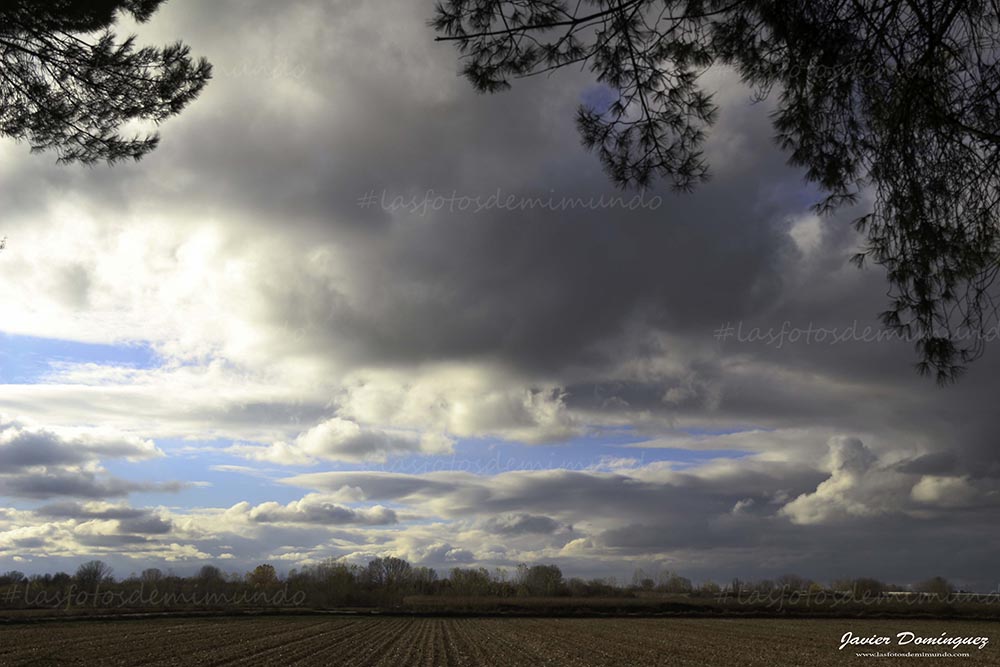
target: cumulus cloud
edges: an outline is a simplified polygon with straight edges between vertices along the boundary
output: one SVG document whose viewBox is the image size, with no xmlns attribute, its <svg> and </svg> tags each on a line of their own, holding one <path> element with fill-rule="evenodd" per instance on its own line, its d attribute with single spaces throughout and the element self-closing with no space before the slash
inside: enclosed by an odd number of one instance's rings
<svg viewBox="0 0 1000 667">
<path fill-rule="evenodd" d="M 937 507 L 952 508 L 971 505 L 983 498 L 981 493 L 966 475 L 961 477 L 928 475 L 922 477 L 911 489 L 911 498 L 918 502 Z"/>
<path fill-rule="evenodd" d="M 149 557 L 176 560 L 178 552 L 200 553 L 190 545 L 179 545 L 171 538 L 174 526 L 168 511 L 161 508 L 144 508 L 96 500 L 87 502 L 61 501 L 44 505 L 32 510 L 12 510 L 11 522 L 0 524 L 0 557 L 32 559 L 40 554 L 47 557 L 58 557 L 87 554 L 98 557 L 117 554 L 126 549 L 136 549 L 131 557 L 138 559 Z"/>
<path fill-rule="evenodd" d="M 453 443 L 449 438 L 439 434 L 429 433 L 419 434 L 397 430 L 364 427 L 352 421 L 335 417 L 320 423 L 299 435 L 293 443 L 277 442 L 267 446 L 240 444 L 227 448 L 228 452 L 248 459 L 290 465 L 308 465 L 318 460 L 359 462 L 384 462 L 391 457 L 420 454 L 441 454 L 451 452 Z"/>
<path fill-rule="evenodd" d="M 421 369 L 357 371 L 346 378 L 338 402 L 344 414 L 366 422 L 387 423 L 403 427 L 439 431 L 458 437 L 496 437 L 529 444 L 561 441 L 581 433 L 583 429 L 566 405 L 564 392 L 557 386 L 525 386 L 525 380 L 496 365 L 478 363 L 458 364 L 429 364 Z"/>
<path fill-rule="evenodd" d="M 857 438 L 845 437 L 834 437 L 829 442 L 829 461 L 830 477 L 824 481 L 812 492 L 800 495 L 782 508 L 781 512 L 796 523 L 803 524 L 823 523 L 840 518 L 872 516 L 898 510 L 902 487 L 906 484 L 905 478 L 898 474 L 878 467 L 876 455 Z"/>
<path fill-rule="evenodd" d="M 31 468 L 44 468 L 54 466 L 75 466 L 96 461 L 103 458 L 119 458 L 133 461 L 154 458 L 163 455 L 153 442 L 106 429 L 69 428 L 55 429 L 41 427 L 0 415 L 0 470 L 10 472 Z"/>
<path fill-rule="evenodd" d="M 229 508 L 149 511 L 104 503 L 55 503 L 38 509 L 33 515 L 9 509 L 0 523 L 0 542 L 11 553 L 27 557 L 58 548 L 68 552 L 105 554 L 128 547 L 131 559 L 165 553 L 168 543 L 194 554 L 228 554 L 236 566 L 252 567 L 255 557 L 291 563 L 315 562 L 332 557 L 362 563 L 375 556 L 396 555 L 430 567 L 446 568 L 464 564 L 511 567 L 520 562 L 556 562 L 568 570 L 613 574 L 623 559 L 656 567 L 683 568 L 687 575 L 699 577 L 774 575 L 779 571 L 815 572 L 815 551 L 835 551 L 845 539 L 861 539 L 864 544 L 838 559 L 868 566 L 872 576 L 918 577 L 950 548 L 931 545 L 903 561 L 871 562 L 886 531 L 895 531 L 898 552 L 914 551 L 913 539 L 929 530 L 952 535 L 957 527 L 939 512 L 948 507 L 927 505 L 930 484 L 911 474 L 895 505 L 910 512 L 823 515 L 822 522 L 800 523 L 783 508 L 813 495 L 832 475 L 868 475 L 889 469 L 850 437 L 831 441 L 831 454 L 822 471 L 806 464 L 779 463 L 757 456 L 738 461 L 720 459 L 679 470 L 655 463 L 619 471 L 519 471 L 488 476 L 446 472 L 411 475 L 397 473 L 347 472 L 310 473 L 285 480 L 292 485 L 322 489 L 291 502 L 239 503 Z M 989 526 L 992 510 L 971 503 L 967 523 Z M 985 558 L 991 547 L 985 542 L 967 557 Z M 763 563 L 747 567 L 747 550 L 763 556 Z M 155 519 L 171 525 L 169 533 L 152 530 Z M 170 552 L 170 558 L 195 562 L 199 559 Z"/>
<path fill-rule="evenodd" d="M 86 503 L 63 502 L 44 505 L 34 510 L 34 515 L 43 519 L 70 520 L 80 522 L 101 522 L 114 521 L 117 525 L 117 532 L 123 534 L 152 535 L 162 535 L 170 532 L 173 525 L 169 518 L 164 518 L 159 512 L 145 508 L 139 508 L 94 501 Z"/>
<path fill-rule="evenodd" d="M 273 502 L 264 503 L 248 509 L 248 516 L 252 521 L 260 523 L 294 523 L 327 525 L 331 526 L 352 524 L 363 525 L 384 525 L 397 523 L 397 515 L 392 509 L 377 505 L 372 507 L 355 509 L 338 504 L 319 494 L 309 494 L 301 499 L 284 505 Z"/>
<path fill-rule="evenodd" d="M 797 524 L 822 524 L 854 518 L 869 518 L 881 515 L 905 513 L 916 515 L 929 508 L 955 508 L 986 502 L 993 495 L 985 488 L 978 488 L 968 476 L 920 475 L 919 471 L 950 462 L 951 457 L 929 454 L 893 465 L 883 463 L 860 439 L 848 437 L 833 437 L 829 443 L 828 468 L 830 476 L 809 493 L 801 494 L 781 508 L 781 514 Z"/>
<path fill-rule="evenodd" d="M 42 499 L 64 496 L 95 499 L 117 497 L 143 491 L 177 492 L 185 486 L 179 482 L 133 482 L 108 474 L 100 465 L 101 461 L 117 459 L 136 462 L 164 456 L 153 442 L 106 428 L 48 428 L 8 417 L 0 417 L 0 495 L 11 497 Z"/>
</svg>

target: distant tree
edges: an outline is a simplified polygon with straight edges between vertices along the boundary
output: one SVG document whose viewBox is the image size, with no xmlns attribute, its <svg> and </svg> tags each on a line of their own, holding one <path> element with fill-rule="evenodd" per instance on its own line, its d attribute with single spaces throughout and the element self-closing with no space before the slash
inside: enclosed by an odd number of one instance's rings
<svg viewBox="0 0 1000 667">
<path fill-rule="evenodd" d="M 696 593 L 699 595 L 707 597 L 710 596 L 719 596 L 723 589 L 718 584 L 711 580 L 706 580 L 697 588 Z"/>
<path fill-rule="evenodd" d="M 21 584 L 27 581 L 26 575 L 22 572 L 16 570 L 6 571 L 3 575 L 0 575 L 0 585 L 9 584 Z"/>
<path fill-rule="evenodd" d="M 367 564 L 366 577 L 371 585 L 389 590 L 395 590 L 403 587 L 410 582 L 412 575 L 412 566 L 405 560 L 394 557 L 375 558 Z"/>
<path fill-rule="evenodd" d="M 811 581 L 795 574 L 786 574 L 781 576 L 777 579 L 776 584 L 783 592 L 791 592 L 806 591 L 810 589 Z"/>
<path fill-rule="evenodd" d="M 63 572 L 58 572 L 51 575 L 45 575 L 47 578 L 47 583 L 51 584 L 53 587 L 62 588 L 66 587 L 72 582 L 73 578 L 69 573 Z"/>
<path fill-rule="evenodd" d="M 941 597 L 945 597 L 953 593 L 955 589 L 947 579 L 939 576 L 936 576 L 917 584 L 914 588 L 917 592 L 928 594 Z"/>
<path fill-rule="evenodd" d="M 693 585 L 689 579 L 673 572 L 668 572 L 660 578 L 660 583 L 656 586 L 660 591 L 672 594 L 690 594 L 693 590 Z"/>
<path fill-rule="evenodd" d="M 288 583 L 290 588 L 297 591 L 307 591 L 319 604 L 329 606 L 356 603 L 358 588 L 358 566 L 330 558 L 322 562 L 304 567 L 301 571 L 293 571 L 289 574 Z"/>
<path fill-rule="evenodd" d="M 438 583 L 438 573 L 432 568 L 420 566 L 412 569 L 410 585 L 414 593 L 421 594 L 429 594 L 434 591 Z"/>
<path fill-rule="evenodd" d="M 331 594 L 338 599 L 346 599 L 354 587 L 357 581 L 357 567 L 343 563 L 337 562 L 330 562 L 323 568 L 320 571 L 323 581 Z"/>
<path fill-rule="evenodd" d="M 750 587 L 755 592 L 769 594 L 775 589 L 775 582 L 770 579 L 762 579 L 752 583 Z"/>
<path fill-rule="evenodd" d="M 120 14 L 128 14 L 141 23 L 149 19 L 164 0 L 11 0 L 0 4 L 0 134 L 31 143 L 32 151 L 56 150 L 59 162 L 112 163 L 125 159 L 138 159 L 156 147 L 159 137 L 154 133 L 123 137 L 120 132 L 128 125 L 138 121 L 159 123 L 179 112 L 201 92 L 211 76 L 211 67 L 205 59 L 193 60 L 187 47 L 179 42 L 162 48 L 135 46 L 134 36 L 119 41 L 111 29 Z"/>
<path fill-rule="evenodd" d="M 872 578 L 863 577 L 854 579 L 839 580 L 832 582 L 832 588 L 837 591 L 848 592 L 859 598 L 867 597 L 878 596 L 888 590 L 888 586 L 882 581 Z"/>
<path fill-rule="evenodd" d="M 566 591 L 562 573 L 559 567 L 554 565 L 537 565 L 529 567 L 525 565 L 518 565 L 518 582 L 521 594 L 532 596 L 556 596 Z"/>
<path fill-rule="evenodd" d="M 271 565 L 266 563 L 257 566 L 254 570 L 248 573 L 246 578 L 248 583 L 255 588 L 269 588 L 277 584 L 279 581 L 275 568 Z"/>
<path fill-rule="evenodd" d="M 80 565 L 76 571 L 75 578 L 77 585 L 85 589 L 91 589 L 101 584 L 112 580 L 112 568 L 100 560 L 91 560 Z"/>
<path fill-rule="evenodd" d="M 656 176 L 669 180 L 677 189 L 688 190 L 708 176 L 702 149 L 706 129 L 717 115 L 710 95 L 699 86 L 699 78 L 714 62 L 733 66 L 761 100 L 778 90 L 774 123 L 779 143 L 827 195 L 815 208 L 824 213 L 855 202 L 866 188 L 874 192 L 874 208 L 854 223 L 867 237 L 867 247 L 854 258 L 859 265 L 869 259 L 887 269 L 891 302 L 881 320 L 890 330 L 916 341 L 920 373 L 933 373 L 941 383 L 953 380 L 983 352 L 984 336 L 997 315 L 992 288 L 1000 266 L 1000 3 L 960 0 L 602 0 L 439 0 L 432 23 L 440 39 L 455 42 L 464 61 L 463 73 L 479 91 L 492 92 L 508 88 L 512 79 L 544 74 L 566 66 L 588 66 L 610 93 L 610 103 L 580 106 L 576 120 L 584 145 L 596 152 L 610 176 L 619 186 L 647 186 Z"/>
<path fill-rule="evenodd" d="M 218 591 L 225 583 L 225 577 L 221 569 L 213 565 L 208 564 L 201 567 L 196 578 L 198 586 L 203 590 L 212 591 Z M 265 587 L 271 585 L 270 583 L 264 583 Z"/>
<path fill-rule="evenodd" d="M 146 584 L 154 584 L 158 583 L 162 580 L 164 575 L 160 569 L 155 567 L 153 568 L 148 568 L 143 570 L 140 575 L 140 580 Z"/>
<path fill-rule="evenodd" d="M 451 592 L 456 595 L 467 596 L 485 596 L 491 594 L 492 582 L 488 569 L 482 568 L 453 568 L 450 573 L 449 580 L 451 584 Z"/>
</svg>

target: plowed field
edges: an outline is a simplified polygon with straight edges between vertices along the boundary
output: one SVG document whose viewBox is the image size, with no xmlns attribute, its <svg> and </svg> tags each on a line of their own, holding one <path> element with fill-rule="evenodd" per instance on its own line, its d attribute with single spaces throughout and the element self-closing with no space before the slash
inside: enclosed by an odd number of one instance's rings
<svg viewBox="0 0 1000 667">
<path fill-rule="evenodd" d="M 0 628 L 0 665 L 102 665 L 211 666 L 236 665 L 287 666 L 294 665 L 471 666 L 604 665 L 741 666 L 807 665 L 812 666 L 865 664 L 880 665 L 946 664 L 972 666 L 1000 664 L 1000 623 L 893 620 L 664 619 L 442 618 L 309 616 L 285 618 L 279 617 L 121 620 L 23 624 Z M 986 648 L 887 647 L 880 650 L 927 652 L 969 652 L 971 657 L 937 658 L 865 658 L 854 655 L 869 648 L 839 650 L 841 636 L 849 630 L 857 636 L 894 635 L 909 630 L 921 636 L 985 636 L 991 640 Z"/>
</svg>

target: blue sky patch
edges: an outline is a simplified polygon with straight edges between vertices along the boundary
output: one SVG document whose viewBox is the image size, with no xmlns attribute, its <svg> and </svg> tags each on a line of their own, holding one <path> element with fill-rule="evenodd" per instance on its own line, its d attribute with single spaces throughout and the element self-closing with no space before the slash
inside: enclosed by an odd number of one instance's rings
<svg viewBox="0 0 1000 667">
<path fill-rule="evenodd" d="M 152 348 L 145 344 L 97 344 L 58 339 L 16 335 L 1 333 L 0 338 L 0 384 L 29 384 L 38 382 L 51 372 L 54 364 L 63 363 L 89 363 L 137 368 L 152 368 L 158 366 L 158 356 Z"/>
</svg>

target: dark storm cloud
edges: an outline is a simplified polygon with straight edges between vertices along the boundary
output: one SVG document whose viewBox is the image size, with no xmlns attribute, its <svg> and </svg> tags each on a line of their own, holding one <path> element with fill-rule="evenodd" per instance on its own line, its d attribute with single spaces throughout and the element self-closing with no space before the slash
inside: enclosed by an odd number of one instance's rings
<svg viewBox="0 0 1000 667">
<path fill-rule="evenodd" d="M 555 373 L 571 363 L 614 363 L 604 347 L 632 323 L 702 332 L 721 318 L 745 315 L 781 287 L 781 259 L 789 242 L 776 223 L 798 206 L 760 195 L 778 180 L 798 180 L 762 132 L 749 137 L 742 149 L 758 158 L 738 165 L 718 164 L 718 179 L 690 197 L 650 191 L 644 198 L 663 197 L 657 210 L 485 211 L 473 214 L 396 215 L 358 208 L 358 198 L 371 190 L 396 195 L 420 195 L 428 190 L 485 198 L 498 190 L 521 197 L 589 198 L 618 196 L 592 157 L 583 152 L 571 123 L 575 107 L 592 81 L 572 72 L 544 81 L 525 81 L 508 94 L 483 98 L 455 76 L 455 54 L 449 45 L 434 44 L 424 22 L 432 9 L 430 4 L 398 3 L 385 30 L 371 28 L 386 16 L 367 5 L 342 3 L 289 5 L 225 3 L 204 13 L 178 3 L 168 4 L 148 30 L 180 36 L 215 62 L 218 76 L 195 106 L 165 129 L 165 145 L 125 176 L 98 173 L 80 185 L 112 191 L 146 173 L 151 178 L 129 195 L 178 211 L 187 208 L 246 210 L 240 225 L 345 247 L 356 293 L 346 300 L 337 286 L 297 277 L 266 288 L 275 324 L 307 331 L 303 343 L 361 364 L 488 358 L 534 373 Z M 231 76 L 249 60 L 295 62 L 296 75 Z M 766 124 L 766 109 L 741 105 L 756 121 L 724 115 L 720 135 Z M 156 186 L 155 173 L 166 170 L 184 173 L 184 201 Z M 230 28 L 223 37 L 212 26 L 224 17 Z M 259 47 L 253 54 L 242 48 L 249 40 Z"/>
<path fill-rule="evenodd" d="M 99 499 L 120 497 L 139 492 L 176 492 L 184 488 L 184 484 L 177 482 L 154 483 L 150 482 L 135 482 L 108 475 L 101 475 L 86 471 L 57 470 L 46 472 L 27 472 L 16 475 L 0 475 L 0 495 L 19 498 L 46 499 L 58 497 L 75 497 L 89 499 Z"/>
<path fill-rule="evenodd" d="M 75 502 L 61 502 L 44 505 L 34 510 L 35 515 L 48 518 L 128 520 L 140 518 L 147 515 L 147 510 L 123 506 L 111 506 L 94 509 Z"/>
<path fill-rule="evenodd" d="M 650 553 L 670 553 L 684 565 L 683 573 L 696 579 L 738 577 L 774 577 L 789 573 L 797 573 L 827 582 L 837 578 L 854 577 L 861 573 L 898 584 L 921 581 L 937 573 L 970 588 L 991 590 L 996 586 L 987 564 L 1000 545 L 992 536 L 987 535 L 989 518 L 986 513 L 962 518 L 961 525 L 956 525 L 953 517 L 922 520 L 896 516 L 867 519 L 843 526 L 817 526 L 795 527 L 779 521 L 732 522 L 702 529 L 664 524 L 634 524 L 610 530 L 600 536 L 599 541 L 618 559 L 650 559 Z M 980 532 L 980 539 L 970 540 L 969 533 Z M 955 550 L 954 543 L 962 543 L 963 549 Z M 826 559 L 825 554 L 836 554 L 836 559 Z"/>
<path fill-rule="evenodd" d="M 160 535 L 169 533 L 173 526 L 171 520 L 166 520 L 158 516 L 150 514 L 145 516 L 134 518 L 119 520 L 118 525 L 119 531 L 124 534 L 156 535 Z"/>
<path fill-rule="evenodd" d="M 766 107 L 749 105 L 747 94 L 721 82 L 723 109 L 712 151 L 717 179 L 689 196 L 655 191 L 665 202 L 655 211 L 548 211 L 406 214 L 360 209 L 357 198 L 370 191 L 421 196 L 426 191 L 488 196 L 497 189 L 520 196 L 583 197 L 614 194 L 593 158 L 580 149 L 569 118 L 590 80 L 569 71 L 543 81 L 522 82 L 503 95 L 481 97 L 455 76 L 455 55 L 449 46 L 433 45 L 422 23 L 431 8 L 405 2 L 386 15 L 357 5 L 297 3 L 290 11 L 263 4 L 237 8 L 223 3 L 211 14 L 239 16 L 233 41 L 242 25 L 271 25 L 262 62 L 296 64 L 295 74 L 272 68 L 244 78 L 248 54 L 208 38 L 211 21 L 196 13 L 173 11 L 162 26 L 213 52 L 221 77 L 202 101 L 204 117 L 185 119 L 178 134 L 198 133 L 198 141 L 177 140 L 159 159 L 200 165 L 207 172 L 227 175 L 222 187 L 189 194 L 206 202 L 222 200 L 257 211 L 246 222 L 269 226 L 279 216 L 284 233 L 345 245 L 352 290 L 302 275 L 269 286 L 275 321 L 306 333 L 299 344 L 359 363 L 398 364 L 482 359 L 569 385 L 568 405 L 589 400 L 587 372 L 638 388 L 635 396 L 610 394 L 638 412 L 773 426 L 810 425 L 856 430 L 890 430 L 895 434 L 934 432 L 943 448 L 971 448 L 997 465 L 991 449 L 974 443 L 992 430 L 975 406 L 989 393 L 963 385 L 942 393 L 912 373 L 913 349 L 906 342 L 771 347 L 714 343 L 713 330 L 727 321 L 745 321 L 748 326 L 847 327 L 853 323 L 872 324 L 885 302 L 882 271 L 857 272 L 845 264 L 860 242 L 847 223 L 865 210 L 863 205 L 821 222 L 822 244 L 806 257 L 787 234 L 789 216 L 804 216 L 818 195 L 773 145 Z M 611 370 L 629 357 L 642 360 L 642 344 L 628 339 L 637 331 L 666 332 L 688 346 L 675 377 L 659 376 L 644 384 Z M 243 133 L 244 126 L 282 127 L 288 108 L 233 103 L 232 99 L 265 97 L 287 90 L 288 100 L 318 96 L 301 112 L 302 131 Z M 236 106 L 248 117 L 218 124 L 213 116 Z M 735 374 L 728 361 L 734 357 L 754 360 L 759 367 Z M 307 44 L 335 34 L 338 46 L 316 51 Z M 623 412 L 621 403 L 604 396 L 608 413 Z M 330 67 L 344 59 L 371 67 Z M 398 30 L 373 29 L 377 17 Z M 296 42 L 285 39 L 289 31 L 308 35 Z"/>
<path fill-rule="evenodd" d="M 443 493 L 455 490 L 456 484 L 444 480 L 440 481 L 420 477 L 401 474 L 374 472 L 346 472 L 342 473 L 317 473 L 301 475 L 285 480 L 291 484 L 311 488 L 342 492 L 352 494 L 357 490 L 362 499 L 399 499 L 423 493 Z"/>
<path fill-rule="evenodd" d="M 716 179 L 691 195 L 649 192 L 664 199 L 658 210 L 486 211 L 474 214 L 391 215 L 358 208 L 357 198 L 371 190 L 418 196 L 427 190 L 485 197 L 498 189 L 524 197 L 584 198 L 616 194 L 592 157 L 581 149 L 571 122 L 574 107 L 592 83 L 587 76 L 567 71 L 543 81 L 520 82 L 508 93 L 484 98 L 455 76 L 455 53 L 449 45 L 434 44 L 424 22 L 432 6 L 402 2 L 386 13 L 358 3 L 311 4 L 223 3 L 205 10 L 170 2 L 149 27 L 153 35 L 178 35 L 216 62 L 217 78 L 194 107 L 168 127 L 168 141 L 150 159 L 126 174 L 87 176 L 98 189 L 113 189 L 140 173 L 180 171 L 187 185 L 182 203 L 173 192 L 130 193 L 170 207 L 246 207 L 241 225 L 345 247 L 353 288 L 349 299 L 339 285 L 302 274 L 260 287 L 270 302 L 271 323 L 306 335 L 281 344 L 330 354 L 357 364 L 489 359 L 530 374 L 562 378 L 569 367 L 613 368 L 628 330 L 668 331 L 710 345 L 712 329 L 722 322 L 762 315 L 775 322 L 772 305 L 787 301 L 788 263 L 795 256 L 784 218 L 803 212 L 810 199 L 799 195 L 801 176 L 772 145 L 765 106 L 750 106 L 748 94 L 723 89 L 724 110 L 716 132 Z M 815 264 L 833 271 L 850 253 L 839 247 Z M 856 294 L 838 297 L 852 315 L 873 316 L 877 310 L 857 308 Z M 868 354 L 855 365 L 860 369 L 885 356 Z M 798 356 L 786 350 L 772 355 L 786 363 Z M 804 300 L 799 315 L 823 307 Z M 220 20 L 231 26 L 223 38 L 214 27 Z M 248 33 L 259 48 L 247 53 Z"/>
<path fill-rule="evenodd" d="M 953 451 L 942 451 L 923 455 L 898 463 L 897 468 L 900 472 L 929 475 L 940 475 L 953 473 L 958 466 L 958 457 Z"/>
<path fill-rule="evenodd" d="M 154 457 L 160 453 L 151 442 L 114 434 L 94 433 L 61 433 L 12 420 L 0 415 L 0 472 L 13 472 L 29 468 L 57 466 L 74 466 L 104 458 L 125 458 L 142 459 Z"/>
<path fill-rule="evenodd" d="M 511 515 L 491 518 L 483 523 L 484 530 L 505 535 L 536 534 L 551 534 L 564 528 L 563 524 L 547 516 L 524 514 Z"/>
<path fill-rule="evenodd" d="M 153 535 L 170 533 L 172 522 L 147 509 L 117 505 L 93 507 L 74 502 L 59 502 L 41 506 L 33 511 L 35 515 L 44 519 L 72 519 L 77 521 L 100 520 L 113 520 L 117 522 L 118 532 L 122 534 L 136 534 Z"/>
<path fill-rule="evenodd" d="M 100 547 L 116 549 L 122 549 L 149 543 L 150 539 L 141 535 L 120 534 L 115 535 L 81 535 L 76 538 L 79 543 L 86 547 Z"/>
<path fill-rule="evenodd" d="M 470 550 L 458 548 L 447 543 L 432 546 L 421 554 L 425 562 L 434 563 L 438 563 L 445 566 L 458 564 L 471 563 L 475 561 L 475 555 Z"/>
<path fill-rule="evenodd" d="M 445 516 L 511 515 L 486 524 L 496 528 L 540 527 L 561 519 L 572 525 L 579 520 L 624 517 L 660 517 L 665 511 L 680 516 L 687 512 L 721 514 L 729 513 L 738 501 L 753 497 L 767 504 L 778 491 L 791 496 L 812 490 L 824 479 L 823 475 L 803 466 L 745 462 L 720 471 L 718 478 L 664 470 L 657 473 L 631 474 L 599 473 L 558 470 L 512 472 L 487 477 L 463 473 L 431 473 L 423 475 L 341 472 L 305 474 L 283 480 L 289 484 L 360 497 L 368 501 L 400 502 L 433 509 Z"/>
<path fill-rule="evenodd" d="M 12 541 L 18 547 L 26 549 L 41 548 L 46 545 L 46 540 L 43 538 L 18 538 Z"/>
<path fill-rule="evenodd" d="M 71 430 L 61 429 L 51 430 L 32 424 L 0 416 L 0 495 L 21 498 L 44 499 L 59 497 L 74 497 L 92 499 L 119 497 L 142 491 L 177 491 L 184 487 L 180 482 L 153 483 L 128 481 L 100 471 L 97 467 L 101 460 L 110 459 L 142 460 L 163 455 L 151 441 L 104 430 L 82 429 Z M 61 504 L 40 511 L 73 512 L 73 504 Z"/>
<path fill-rule="evenodd" d="M 0 449 L 0 467 L 5 470 L 13 470 L 36 466 L 57 465 L 72 465 L 84 462 L 93 458 L 92 454 L 83 450 L 69 448 L 43 434 L 25 434 L 7 441 Z"/>
<path fill-rule="evenodd" d="M 307 332 L 298 344 L 363 364 L 489 358 L 532 375 L 562 376 L 578 365 L 603 370 L 622 360 L 614 354 L 629 326 L 679 334 L 699 344 L 711 342 L 711 330 L 724 321 L 755 318 L 774 325 L 786 316 L 798 324 L 819 313 L 832 323 L 873 316 L 881 306 L 880 275 L 857 289 L 835 290 L 830 299 L 805 298 L 815 291 L 788 282 L 796 251 L 786 232 L 786 216 L 803 213 L 815 196 L 772 144 L 766 106 L 751 106 L 747 92 L 733 92 L 731 79 L 720 80 L 724 111 L 715 133 L 715 180 L 688 197 L 656 190 L 665 203 L 655 211 L 490 211 L 474 214 L 395 215 L 358 208 L 358 197 L 372 190 L 416 196 L 428 190 L 487 196 L 498 188 L 520 196 L 588 197 L 614 193 L 592 157 L 580 149 L 571 120 L 574 107 L 593 85 L 588 75 L 568 71 L 544 80 L 521 82 L 503 95 L 480 96 L 456 76 L 456 54 L 449 45 L 435 44 L 423 21 L 432 13 L 431 3 L 401 3 L 377 9 L 361 3 L 215 3 L 209 8 L 171 1 L 140 34 L 151 40 L 178 35 L 215 63 L 217 77 L 193 107 L 165 128 L 165 144 L 145 162 L 122 172 L 83 172 L 79 185 L 106 194 L 134 184 L 123 199 L 175 209 L 247 210 L 239 225 L 248 231 L 281 229 L 281 235 L 343 245 L 352 259 L 348 268 L 357 293 L 347 300 L 338 285 L 299 278 L 270 285 L 273 323 Z M 753 350 L 752 355 L 825 373 L 908 373 L 899 364 L 911 351 L 885 353 L 886 346 L 799 349 Z M 829 247 L 809 260 L 808 287 L 817 286 L 843 265 L 853 243 L 844 214 L 827 226 Z M 186 186 L 180 202 L 176 190 L 156 186 L 160 172 L 178 173 Z M 68 172 L 53 167 L 37 187 Z"/>
<path fill-rule="evenodd" d="M 962 507 L 948 491 L 968 491 L 960 478 L 930 478 L 884 466 L 859 440 L 847 438 L 835 440 L 834 472 L 820 473 L 808 468 L 763 461 L 721 462 L 690 472 L 673 472 L 653 467 L 618 474 L 557 471 L 507 473 L 488 478 L 460 473 L 435 473 L 418 476 L 327 473 L 294 477 L 289 482 L 341 492 L 348 488 L 366 499 L 402 503 L 419 513 L 451 517 L 501 516 L 482 520 L 482 530 L 519 538 L 573 524 L 572 542 L 561 540 L 560 562 L 571 563 L 574 556 L 588 555 L 605 563 L 652 562 L 667 557 L 692 577 L 776 576 L 790 571 L 825 580 L 864 572 L 893 582 L 914 582 L 936 572 L 981 589 L 993 584 L 984 565 L 999 545 L 988 528 L 995 510 L 996 487 L 983 487 Z M 959 544 L 964 557 L 951 557 Z"/>
</svg>

